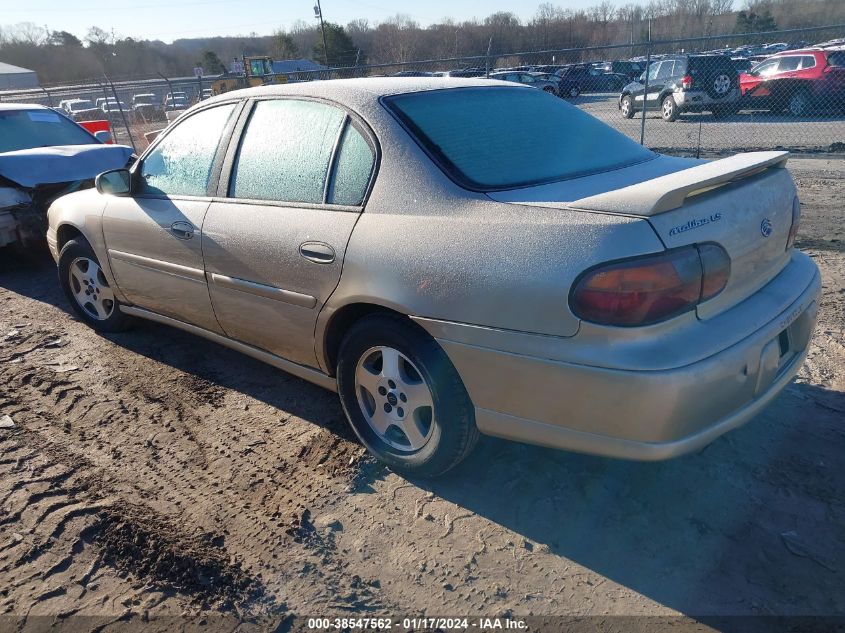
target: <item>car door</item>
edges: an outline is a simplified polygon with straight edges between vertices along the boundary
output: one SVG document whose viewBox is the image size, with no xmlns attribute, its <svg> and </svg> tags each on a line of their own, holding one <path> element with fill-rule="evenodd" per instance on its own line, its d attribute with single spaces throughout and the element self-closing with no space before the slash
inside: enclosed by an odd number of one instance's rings
<svg viewBox="0 0 845 633">
<path fill-rule="evenodd" d="M 662 60 L 652 80 L 651 75 L 649 81 L 647 101 L 649 107 L 659 108 L 662 95 L 667 86 L 667 82 L 673 77 L 676 60 Z"/>
<path fill-rule="evenodd" d="M 656 106 L 659 93 L 659 88 L 655 92 L 655 85 L 657 82 L 657 75 L 662 64 L 667 63 L 658 61 L 650 64 L 647 75 L 647 81 L 642 81 L 633 94 L 635 102 L 640 103 L 644 101 L 646 86 L 648 91 L 648 98 L 646 101 L 647 107 Z"/>
<path fill-rule="evenodd" d="M 775 59 L 767 60 L 751 69 L 749 73 L 742 75 L 740 79 L 742 95 L 748 107 L 759 107 L 763 108 L 768 106 L 770 92 L 767 80 L 778 71 L 779 59 Z"/>
<path fill-rule="evenodd" d="M 110 198 L 103 215 L 103 230 L 110 263 L 117 284 L 128 300 L 137 306 L 217 332 L 222 332 L 213 314 L 203 267 L 202 248 L 202 223 L 217 185 L 215 174 L 222 162 L 221 141 L 231 133 L 239 103 L 231 102 L 198 111 L 180 122 L 163 136 L 133 168 L 132 196 Z"/>
<path fill-rule="evenodd" d="M 257 99 L 241 117 L 239 142 L 230 144 L 217 197 L 212 201 L 203 228 L 203 252 L 211 299 L 218 320 L 227 336 L 301 364 L 316 366 L 314 335 L 317 315 L 339 281 L 346 246 L 362 208 L 376 160 L 376 146 L 365 125 L 339 107 L 319 101 L 292 99 Z"/>
</svg>

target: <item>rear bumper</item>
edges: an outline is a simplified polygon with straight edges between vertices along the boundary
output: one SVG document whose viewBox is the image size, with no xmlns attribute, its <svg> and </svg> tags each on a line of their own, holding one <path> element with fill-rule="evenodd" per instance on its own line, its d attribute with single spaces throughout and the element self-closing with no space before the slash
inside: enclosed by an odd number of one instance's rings
<svg viewBox="0 0 845 633">
<path fill-rule="evenodd" d="M 457 368 L 474 403 L 477 425 L 483 433 L 523 442 L 612 457 L 642 460 L 668 459 L 698 449 L 754 417 L 786 387 L 802 365 L 816 321 L 820 279 L 814 263 L 801 254 L 786 268 L 799 266 L 803 281 L 800 289 L 791 288 L 792 301 L 772 318 L 756 318 L 755 322 L 766 323 L 752 333 L 714 355 L 680 367 L 657 370 L 619 370 L 497 350 L 442 338 L 437 338 Z M 782 292 L 797 279 L 795 269 L 775 278 L 769 291 Z M 702 328 L 724 327 L 724 320 L 699 323 Z M 608 366 L 613 364 L 614 345 L 607 345 Z M 578 335 L 560 344 L 577 345 Z"/>
<path fill-rule="evenodd" d="M 673 97 L 677 105 L 681 111 L 688 111 L 705 110 L 710 107 L 725 106 L 730 106 L 738 103 L 740 96 L 740 92 L 738 88 L 733 88 L 726 96 L 717 99 L 713 98 L 704 91 L 695 90 L 678 92 L 673 93 Z"/>
</svg>

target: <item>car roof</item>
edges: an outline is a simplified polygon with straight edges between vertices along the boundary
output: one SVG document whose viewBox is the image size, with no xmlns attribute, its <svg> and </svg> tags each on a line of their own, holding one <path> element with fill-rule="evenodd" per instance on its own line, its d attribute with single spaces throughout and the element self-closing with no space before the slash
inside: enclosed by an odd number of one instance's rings
<svg viewBox="0 0 845 633">
<path fill-rule="evenodd" d="M 234 96 L 242 97 L 297 96 L 330 99 L 341 103 L 350 102 L 363 103 L 376 101 L 381 97 L 409 93 L 467 87 L 488 87 L 494 84 L 485 78 L 427 77 L 373 77 L 365 78 L 322 80 L 286 84 L 261 86 L 224 93 L 203 102 L 203 105 L 230 99 Z"/>
<path fill-rule="evenodd" d="M 0 103 L 0 111 L 23 110 L 28 110 L 41 109 L 43 110 L 52 109 L 45 106 L 39 104 L 17 103 Z"/>
<path fill-rule="evenodd" d="M 816 53 L 821 53 L 825 51 L 819 48 L 811 47 L 806 48 L 781 51 L 770 56 L 769 58 L 782 57 L 793 55 L 804 54 L 804 55 Z"/>
</svg>

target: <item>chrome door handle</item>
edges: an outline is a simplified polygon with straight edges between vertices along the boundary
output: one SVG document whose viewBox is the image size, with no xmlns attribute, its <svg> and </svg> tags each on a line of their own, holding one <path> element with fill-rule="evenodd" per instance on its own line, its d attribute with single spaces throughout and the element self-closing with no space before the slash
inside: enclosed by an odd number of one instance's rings
<svg viewBox="0 0 845 633">
<path fill-rule="evenodd" d="M 178 222 L 174 222 L 170 227 L 170 232 L 179 239 L 188 240 L 194 236 L 194 226 L 187 222 L 180 221 Z"/>
<path fill-rule="evenodd" d="M 332 263 L 335 259 L 335 250 L 329 245 L 322 242 L 305 242 L 300 245 L 299 250 L 302 257 L 316 263 L 325 264 Z"/>
</svg>

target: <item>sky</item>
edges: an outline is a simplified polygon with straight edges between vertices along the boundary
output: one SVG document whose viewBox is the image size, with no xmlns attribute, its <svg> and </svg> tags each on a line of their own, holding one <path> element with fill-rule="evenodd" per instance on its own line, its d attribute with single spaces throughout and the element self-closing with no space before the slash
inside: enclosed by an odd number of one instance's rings
<svg viewBox="0 0 845 633">
<path fill-rule="evenodd" d="M 91 25 L 109 31 L 113 29 L 117 37 L 131 37 L 139 39 L 159 39 L 167 42 L 181 38 L 257 34 L 268 35 L 279 28 L 289 29 L 298 19 L 315 24 L 313 7 L 317 0 L 176 0 L 57 0 L 0 0 L 0 27 L 22 22 L 30 22 L 55 30 L 69 31 L 82 39 Z M 525 21 L 533 16 L 542 0 L 487 0 L 483 2 L 468 0 L 397 0 L 320 0 L 325 20 L 345 25 L 353 19 L 366 18 L 373 25 L 401 12 L 424 26 L 450 17 L 457 21 L 484 17 L 498 11 L 511 11 Z M 576 10 L 595 4 L 601 0 L 561 0 L 555 4 Z"/>
</svg>

